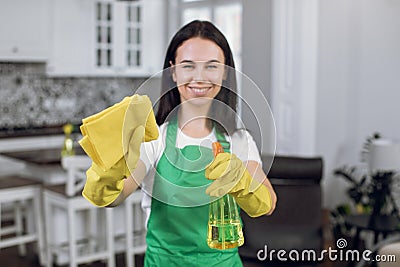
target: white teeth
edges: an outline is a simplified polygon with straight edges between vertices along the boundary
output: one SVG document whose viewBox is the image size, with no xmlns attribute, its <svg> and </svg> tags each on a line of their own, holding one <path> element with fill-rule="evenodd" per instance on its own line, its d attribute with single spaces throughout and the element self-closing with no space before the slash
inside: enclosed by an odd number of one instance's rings
<svg viewBox="0 0 400 267">
<path fill-rule="evenodd" d="M 206 92 L 209 88 L 195 88 L 191 87 L 192 90 L 196 93 L 202 93 Z"/>
</svg>

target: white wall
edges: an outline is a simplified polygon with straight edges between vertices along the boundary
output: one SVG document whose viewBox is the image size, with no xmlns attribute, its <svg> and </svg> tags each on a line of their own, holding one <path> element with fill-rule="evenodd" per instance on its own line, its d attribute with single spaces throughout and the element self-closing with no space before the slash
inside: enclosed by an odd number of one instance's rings
<svg viewBox="0 0 400 267">
<path fill-rule="evenodd" d="M 332 207 L 346 200 L 344 191 L 348 184 L 342 179 L 332 176 L 332 170 L 345 164 L 352 165 L 360 164 L 360 152 L 366 137 L 377 131 L 389 138 L 400 139 L 400 126 L 398 116 L 400 112 L 400 1 L 390 0 L 320 0 L 319 29 L 319 39 L 317 125 L 317 153 L 324 157 L 325 164 L 324 187 L 324 206 Z"/>
<path fill-rule="evenodd" d="M 250 78 L 258 87 L 271 105 L 270 98 L 271 61 L 271 4 L 272 0 L 253 0 L 249 1 L 243 1 L 243 18 L 242 41 L 242 72 Z M 259 146 L 266 154 L 273 149 L 267 145 L 274 134 L 268 134 L 260 135 L 260 126 L 254 116 L 253 112 L 243 106 L 243 111 L 242 115 L 246 128 L 253 132 L 253 136 Z M 260 99 L 259 95 L 244 86 L 240 95 L 251 105 L 251 103 L 264 103 Z M 255 89 L 254 85 L 249 87 Z M 269 117 L 264 120 L 269 120 Z M 252 108 L 255 109 L 254 105 Z"/>
<path fill-rule="evenodd" d="M 242 64 L 243 73 L 247 75 L 257 84 L 267 97 L 269 97 L 270 78 L 271 52 L 271 0 L 253 0 L 251 1 L 243 1 L 243 19 L 242 42 L 242 49 L 243 53 Z"/>
<path fill-rule="evenodd" d="M 276 132 L 277 154 L 284 155 L 315 156 L 316 150 L 317 80 L 318 44 L 318 12 L 318 0 L 274 0 L 272 4 L 272 32 L 271 39 L 272 43 L 271 88 L 271 97 L 276 125 Z"/>
</svg>

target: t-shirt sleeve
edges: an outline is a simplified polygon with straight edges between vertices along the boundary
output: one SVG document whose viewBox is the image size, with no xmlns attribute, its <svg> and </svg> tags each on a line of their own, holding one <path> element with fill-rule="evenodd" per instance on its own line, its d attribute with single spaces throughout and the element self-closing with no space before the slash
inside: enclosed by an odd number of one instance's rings
<svg viewBox="0 0 400 267">
<path fill-rule="evenodd" d="M 150 169 L 155 167 L 157 161 L 162 153 L 162 140 L 164 133 L 163 134 L 164 127 L 159 127 L 158 129 L 160 134 L 159 135 L 158 139 L 148 142 L 144 142 L 141 144 L 140 151 L 140 159 L 144 164 L 146 167 L 146 174 Z"/>
<path fill-rule="evenodd" d="M 237 130 L 231 137 L 231 152 L 233 153 L 244 162 L 247 161 L 255 161 L 259 163 L 259 164 L 263 164 L 262 163 L 259 151 L 255 142 L 251 134 L 246 130 Z"/>
</svg>

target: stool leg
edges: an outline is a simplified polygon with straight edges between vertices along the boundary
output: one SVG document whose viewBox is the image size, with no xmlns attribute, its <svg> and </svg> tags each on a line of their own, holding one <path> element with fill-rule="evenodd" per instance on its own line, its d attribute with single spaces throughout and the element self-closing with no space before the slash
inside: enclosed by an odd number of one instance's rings
<svg viewBox="0 0 400 267">
<path fill-rule="evenodd" d="M 23 221 L 22 210 L 22 206 L 20 201 L 15 201 L 14 206 L 14 218 L 16 229 L 16 235 L 19 236 L 23 235 Z M 26 248 L 25 243 L 20 243 L 18 246 L 19 255 L 22 256 L 26 256 Z"/>
<path fill-rule="evenodd" d="M 2 220 L 2 209 L 1 204 L 2 204 L 0 201 L 0 242 L 1 244 L 1 239 L 2 225 L 1 226 Z M 1 251 L 1 247 L 0 245 L 0 249 Z"/>
<path fill-rule="evenodd" d="M 76 240 L 75 229 L 76 231 L 75 222 L 76 224 L 75 217 L 75 211 L 72 207 L 68 206 L 68 211 L 67 209 L 68 217 L 68 231 L 69 239 L 68 237 L 69 243 L 69 259 L 70 263 L 69 266 L 72 267 L 77 267 L 77 253 Z"/>
<path fill-rule="evenodd" d="M 115 254 L 114 243 L 114 239 L 113 214 L 113 210 L 110 208 L 106 208 L 105 213 L 106 211 L 106 238 L 107 242 L 108 260 L 108 267 L 115 267 Z"/>
<path fill-rule="evenodd" d="M 86 228 L 89 234 L 89 249 L 90 253 L 93 253 L 98 249 L 96 240 L 97 230 L 97 209 L 89 209 L 87 213 L 88 213 L 87 224 Z"/>
<path fill-rule="evenodd" d="M 125 221 L 125 225 L 126 245 L 125 243 L 126 249 L 126 266 L 129 267 L 134 267 L 134 263 L 132 257 L 131 251 L 132 243 L 133 235 L 132 237 L 133 232 L 133 228 L 132 223 L 133 223 L 132 218 L 132 206 L 129 200 L 127 200 L 125 204 L 125 217 L 126 215 Z"/>
<path fill-rule="evenodd" d="M 53 229 L 52 228 L 53 224 L 52 223 L 52 210 L 51 201 L 45 196 L 44 206 L 45 220 L 45 229 L 46 235 L 45 233 L 46 239 L 46 266 L 48 267 L 52 267 L 53 264 L 52 259 L 52 242 L 53 238 L 51 234 L 52 234 Z"/>
<path fill-rule="evenodd" d="M 126 200 L 125 206 L 125 210 L 126 220 L 125 218 L 126 226 L 126 259 L 127 267 L 134 267 L 135 263 L 134 262 L 133 256 L 131 252 L 133 247 L 133 222 L 132 203 L 128 200 Z"/>
<path fill-rule="evenodd" d="M 34 210 L 35 218 L 35 222 L 37 237 L 37 246 L 39 258 L 39 261 L 42 266 L 46 264 L 45 258 L 46 260 L 45 251 L 44 230 L 42 218 L 43 218 L 42 214 L 42 204 L 41 206 L 42 201 L 40 191 L 40 189 L 36 189 L 35 195 L 33 201 Z"/>
</svg>

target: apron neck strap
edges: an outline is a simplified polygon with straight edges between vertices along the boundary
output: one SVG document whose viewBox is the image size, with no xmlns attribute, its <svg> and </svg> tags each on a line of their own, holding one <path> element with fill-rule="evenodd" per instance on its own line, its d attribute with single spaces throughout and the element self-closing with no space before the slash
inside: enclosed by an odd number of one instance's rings
<svg viewBox="0 0 400 267">
<path fill-rule="evenodd" d="M 174 147 L 176 146 L 177 128 L 177 116 L 174 116 L 168 123 L 167 129 L 166 142 L 166 147 Z"/>
</svg>

